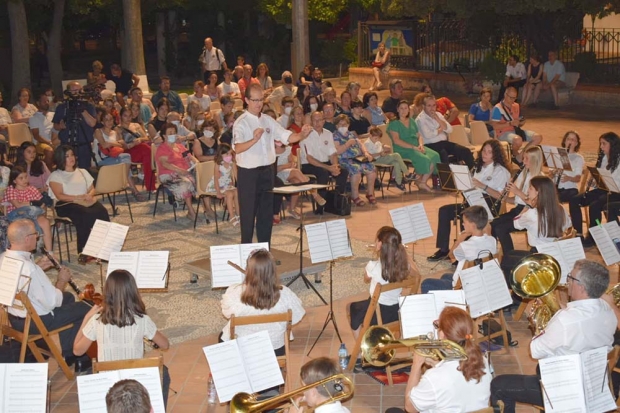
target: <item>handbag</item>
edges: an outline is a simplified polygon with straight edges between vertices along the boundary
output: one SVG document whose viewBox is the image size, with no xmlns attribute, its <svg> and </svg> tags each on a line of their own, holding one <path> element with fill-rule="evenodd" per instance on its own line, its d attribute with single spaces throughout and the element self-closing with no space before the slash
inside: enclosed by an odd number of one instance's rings
<svg viewBox="0 0 620 413">
<path fill-rule="evenodd" d="M 351 202 L 348 196 L 340 194 L 333 190 L 328 190 L 325 197 L 326 202 L 325 207 L 325 211 L 339 216 L 347 216 L 351 215 Z"/>
<path fill-rule="evenodd" d="M 376 61 L 374 61 L 371 63 L 372 67 L 381 68 L 383 68 L 384 64 L 384 63 Z"/>
<path fill-rule="evenodd" d="M 108 147 L 110 148 L 105 148 L 100 145 L 99 144 L 99 149 L 100 153 L 108 157 L 112 157 L 116 158 L 117 157 L 124 152 L 123 148 L 116 146 Z"/>
</svg>

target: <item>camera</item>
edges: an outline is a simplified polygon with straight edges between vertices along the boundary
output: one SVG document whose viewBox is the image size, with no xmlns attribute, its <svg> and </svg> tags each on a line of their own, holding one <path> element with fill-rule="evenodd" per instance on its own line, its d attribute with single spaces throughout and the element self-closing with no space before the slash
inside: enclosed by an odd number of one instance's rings
<svg viewBox="0 0 620 413">
<path fill-rule="evenodd" d="M 63 102 L 66 106 L 65 123 L 77 122 L 82 119 L 82 112 L 87 109 L 91 99 L 95 97 L 96 91 L 81 91 L 78 93 L 73 93 L 65 89 Z"/>
</svg>

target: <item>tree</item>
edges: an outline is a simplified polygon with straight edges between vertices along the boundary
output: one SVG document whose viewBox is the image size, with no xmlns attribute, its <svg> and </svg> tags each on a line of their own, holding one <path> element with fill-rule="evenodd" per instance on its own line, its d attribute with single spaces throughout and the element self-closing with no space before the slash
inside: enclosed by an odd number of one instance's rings
<svg viewBox="0 0 620 413">
<path fill-rule="evenodd" d="M 53 0 L 54 7 L 52 21 L 48 37 L 47 35 L 47 58 L 51 85 L 54 90 L 56 96 L 62 96 L 62 91 L 63 69 L 61 57 L 62 39 L 62 24 L 64 13 L 66 0 Z"/>
<path fill-rule="evenodd" d="M 347 8 L 349 4 L 348 0 L 314 0 L 308 2 L 308 16 L 309 20 L 314 20 L 326 22 L 333 22 L 337 20 L 339 14 Z M 279 23 L 290 23 L 292 12 L 292 0 L 260 0 L 259 6 L 261 10 L 273 17 Z"/>
<path fill-rule="evenodd" d="M 30 49 L 25 5 L 23 0 L 8 0 L 7 4 L 10 26 L 12 62 L 12 96 L 22 87 L 31 87 L 30 70 Z"/>
<path fill-rule="evenodd" d="M 141 13 L 140 0 L 123 0 L 123 9 L 124 35 L 122 48 L 128 53 L 125 54 L 126 60 L 125 64 L 127 70 L 139 75 L 146 75 L 143 44 L 142 27 L 142 18 Z"/>
</svg>

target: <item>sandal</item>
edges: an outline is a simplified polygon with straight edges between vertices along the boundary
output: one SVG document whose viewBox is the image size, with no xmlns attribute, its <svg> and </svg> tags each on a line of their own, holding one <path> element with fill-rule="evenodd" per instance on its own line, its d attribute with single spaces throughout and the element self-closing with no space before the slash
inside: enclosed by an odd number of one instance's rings
<svg viewBox="0 0 620 413">
<path fill-rule="evenodd" d="M 228 220 L 229 224 L 230 224 L 235 227 L 240 224 L 238 216 L 234 216 Z"/>
<path fill-rule="evenodd" d="M 367 194 L 366 197 L 368 201 L 371 205 L 376 205 L 377 203 L 377 201 L 374 195 L 372 194 Z"/>
<path fill-rule="evenodd" d="M 353 204 L 354 202 L 356 206 L 361 207 L 365 205 L 366 203 L 358 196 L 357 198 L 353 199 L 352 200 Z"/>
<path fill-rule="evenodd" d="M 319 206 L 323 206 L 326 204 L 326 200 L 321 196 L 317 193 L 314 193 L 313 196 L 313 198 L 315 201 Z"/>
<path fill-rule="evenodd" d="M 142 194 L 136 191 L 137 192 L 132 192 L 132 194 L 134 198 L 137 202 L 144 202 L 146 199 Z"/>
<path fill-rule="evenodd" d="M 299 220 L 301 219 L 300 213 L 299 215 L 295 210 L 287 210 L 288 214 L 294 219 Z"/>
</svg>

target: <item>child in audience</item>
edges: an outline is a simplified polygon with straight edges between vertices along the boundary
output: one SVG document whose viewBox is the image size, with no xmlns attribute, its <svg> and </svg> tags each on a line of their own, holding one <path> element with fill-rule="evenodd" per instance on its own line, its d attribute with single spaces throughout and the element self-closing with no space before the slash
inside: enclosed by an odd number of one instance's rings
<svg viewBox="0 0 620 413">
<path fill-rule="evenodd" d="M 490 254 L 497 254 L 497 242 L 495 238 L 486 233 L 491 231 L 488 227 L 488 214 L 485 208 L 481 206 L 475 205 L 463 210 L 462 219 L 464 229 L 452 247 L 450 255 L 458 261 L 458 265 L 454 274 L 449 273 L 445 274 L 439 279 L 430 278 L 423 281 L 421 285 L 421 292 L 424 294 L 434 290 L 449 290 L 456 286 L 460 278 L 459 274 L 463 267 L 465 261 L 472 261 L 478 258 L 486 258 Z"/>
<path fill-rule="evenodd" d="M 346 390 L 345 385 L 337 380 L 333 380 L 304 391 L 302 401 L 304 401 L 307 407 L 318 413 L 320 412 L 339 413 L 350 413 L 349 409 L 343 406 L 340 401 L 335 401 L 328 403 L 335 396 Z M 332 376 L 343 373 L 335 361 L 326 357 L 319 357 L 308 362 L 301 367 L 300 374 L 302 386 L 310 385 Z M 305 408 L 301 406 L 298 407 L 293 405 L 288 411 L 292 413 L 299 413 L 304 412 Z"/>
<path fill-rule="evenodd" d="M 388 145 L 383 145 L 380 140 L 383 134 L 380 128 L 373 126 L 369 130 L 369 138 L 365 140 L 364 144 L 368 152 L 372 157 L 371 161 L 374 161 L 378 164 L 383 164 L 393 166 L 393 176 L 396 182 L 396 187 L 402 191 L 406 189 L 402 179 L 405 178 L 405 183 L 414 180 L 414 173 L 408 173 L 408 168 L 399 153 L 392 153 L 392 148 Z"/>
<path fill-rule="evenodd" d="M 284 96 L 281 101 L 282 112 L 277 120 L 283 128 L 288 128 L 290 120 L 290 116 L 292 112 L 295 103 L 293 98 L 288 96 Z"/>
<path fill-rule="evenodd" d="M 235 185 L 236 177 L 236 165 L 234 161 L 232 148 L 227 144 L 219 144 L 215 158 L 214 175 L 208 184 L 206 190 L 208 192 L 216 192 L 219 200 L 225 198 L 226 207 L 229 213 L 229 223 L 236 227 L 240 223 L 238 214 L 239 206 L 237 192 Z M 218 184 L 214 185 L 217 180 Z"/>
</svg>

